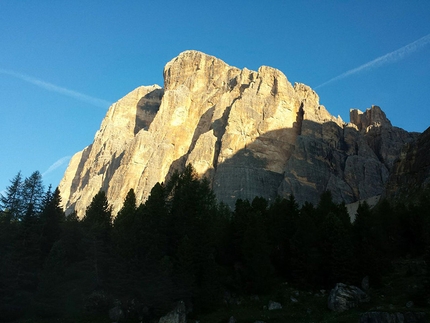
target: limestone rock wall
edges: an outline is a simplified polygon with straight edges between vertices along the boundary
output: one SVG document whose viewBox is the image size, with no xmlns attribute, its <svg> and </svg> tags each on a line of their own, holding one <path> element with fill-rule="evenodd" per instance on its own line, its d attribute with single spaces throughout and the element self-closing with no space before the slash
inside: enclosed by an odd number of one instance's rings
<svg viewBox="0 0 430 323">
<path fill-rule="evenodd" d="M 344 123 L 340 117 L 334 117 L 320 104 L 318 95 L 308 86 L 297 83 L 293 86 L 281 71 L 263 65 L 256 71 L 231 67 L 219 59 L 197 51 L 185 51 L 168 63 L 164 70 L 164 88 L 155 85 L 136 89 L 111 106 L 92 144 L 73 157 L 59 187 L 67 211 L 76 210 L 82 217 L 86 207 L 100 189 L 105 190 L 115 213 L 119 210 L 129 189 L 135 190 L 138 201 L 143 202 L 157 182 L 166 181 L 173 171 L 181 169 L 190 162 L 200 175 L 209 179 L 218 198 L 232 206 L 237 198 L 252 198 L 262 196 L 269 199 L 294 194 L 299 202 L 316 201 L 324 190 L 331 189 L 336 201 L 352 202 L 382 193 L 390 169 L 403 144 L 410 139 L 410 134 L 400 129 L 394 128 L 378 107 L 373 107 L 364 113 L 357 110 L 351 110 L 351 123 Z"/>
<path fill-rule="evenodd" d="M 420 197 L 420 192 L 429 187 L 430 183 L 430 127 L 413 141 L 404 146 L 398 159 L 394 162 L 393 169 L 390 175 L 387 185 L 387 189 L 385 193 L 386 197 L 392 199 L 403 200 L 407 199 L 408 202 L 412 202 Z"/>
</svg>

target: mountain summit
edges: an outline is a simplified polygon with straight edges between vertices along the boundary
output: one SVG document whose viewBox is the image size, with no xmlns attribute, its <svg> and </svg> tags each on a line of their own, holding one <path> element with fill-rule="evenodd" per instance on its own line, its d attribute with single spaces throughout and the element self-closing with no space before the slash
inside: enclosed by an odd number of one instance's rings
<svg viewBox="0 0 430 323">
<path fill-rule="evenodd" d="M 350 111 L 350 122 L 346 123 L 339 117 L 334 117 L 320 104 L 318 95 L 308 86 L 298 83 L 292 85 L 280 70 L 265 66 L 253 71 L 230 66 L 218 58 L 196 51 L 185 51 L 168 63 L 164 69 L 164 89 L 156 85 L 139 87 L 111 106 L 95 136 L 93 143 L 74 155 L 60 184 L 62 199 L 68 212 L 76 210 L 81 217 L 96 193 L 103 189 L 115 212 L 119 210 L 128 191 L 134 188 L 138 202 L 145 201 L 156 182 L 165 182 L 175 170 L 181 170 L 190 162 L 200 175 L 208 178 L 218 199 L 232 206 L 238 198 L 249 199 L 259 196 L 269 199 L 293 194 L 299 203 L 307 201 L 316 203 L 324 190 L 331 190 L 335 202 L 350 203 L 382 194 L 390 172 L 404 144 L 413 141 L 418 135 L 393 126 L 379 107 L 373 106 L 364 112 L 354 109 Z"/>
</svg>

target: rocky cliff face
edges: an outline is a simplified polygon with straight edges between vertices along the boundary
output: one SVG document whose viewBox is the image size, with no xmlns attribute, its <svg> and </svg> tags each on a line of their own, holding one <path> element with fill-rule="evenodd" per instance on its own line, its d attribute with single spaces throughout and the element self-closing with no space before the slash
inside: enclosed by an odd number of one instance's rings
<svg viewBox="0 0 430 323">
<path fill-rule="evenodd" d="M 219 59 L 196 51 L 185 51 L 168 63 L 164 70 L 164 88 L 155 85 L 136 89 L 111 106 L 92 144 L 73 157 L 59 186 L 67 211 L 76 210 L 81 217 L 94 195 L 101 189 L 105 190 L 114 211 L 119 210 L 130 187 L 135 190 L 138 201 L 144 201 L 155 183 L 165 181 L 173 171 L 181 169 L 190 162 L 199 174 L 209 179 L 218 198 L 233 207 L 235 199 L 259 196 L 271 199 L 277 195 L 286 196 L 293 193 L 300 203 L 307 201 L 316 202 L 323 191 L 330 188 L 336 201 L 352 202 L 382 193 L 391 168 L 403 145 L 416 136 L 398 128 L 393 127 L 379 107 L 372 107 L 363 113 L 358 110 L 351 110 L 351 123 L 346 123 L 332 116 L 320 103 L 318 95 L 308 86 L 301 84 L 291 85 L 283 73 L 278 70 L 264 66 L 255 71 L 231 67 Z"/>
<path fill-rule="evenodd" d="M 279 194 L 293 194 L 300 203 L 307 201 L 318 203 L 319 196 L 316 192 L 330 190 L 335 201 L 349 203 L 377 196 L 384 192 L 384 188 L 393 164 L 404 144 L 413 140 L 417 136 L 399 128 L 393 127 L 381 109 L 375 105 L 363 112 L 355 109 L 350 111 L 351 122 L 347 124 L 341 124 L 329 121 L 316 121 L 304 120 L 301 128 L 301 132 L 296 141 L 293 153 L 287 164 L 284 179 L 280 186 Z"/>
<path fill-rule="evenodd" d="M 430 127 L 413 141 L 404 146 L 400 154 L 400 157 L 395 161 L 387 184 L 386 195 L 387 198 L 397 200 L 403 200 L 408 199 L 409 203 L 420 197 L 419 192 L 430 186 Z"/>
</svg>

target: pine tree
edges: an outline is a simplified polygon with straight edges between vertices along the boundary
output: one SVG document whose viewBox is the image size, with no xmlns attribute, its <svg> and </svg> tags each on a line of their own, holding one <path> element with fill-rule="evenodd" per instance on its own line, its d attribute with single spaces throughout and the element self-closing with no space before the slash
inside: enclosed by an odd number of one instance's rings
<svg viewBox="0 0 430 323">
<path fill-rule="evenodd" d="M 7 187 L 5 195 L 0 194 L 0 209 L 4 212 L 2 217 L 4 220 L 8 219 L 8 221 L 15 219 L 15 220 L 21 217 L 22 213 L 23 206 L 22 191 L 22 185 L 23 185 L 21 172 L 17 172 L 19 173 L 10 181 L 11 185 Z"/>
<path fill-rule="evenodd" d="M 28 217 L 35 216 L 41 212 L 44 193 L 44 190 L 42 182 L 42 177 L 39 171 L 35 171 L 28 177 L 24 181 L 22 188 L 22 199 L 24 207 L 24 216 Z"/>
<path fill-rule="evenodd" d="M 271 256 L 273 264 L 277 270 L 278 274 L 288 279 L 291 277 L 289 270 L 291 265 L 291 251 L 290 240 L 297 230 L 297 224 L 299 217 L 299 207 L 292 194 L 288 199 L 282 199 L 278 197 L 270 207 L 268 211 L 268 236 L 272 247 Z"/>
<path fill-rule="evenodd" d="M 356 214 L 355 220 L 352 227 L 352 235 L 353 239 L 356 268 L 358 279 L 361 279 L 367 275 L 374 285 L 380 284 L 382 272 L 381 255 L 379 255 L 379 244 L 374 231 L 374 222 L 372 212 L 368 203 L 365 201 L 360 203 Z"/>
<path fill-rule="evenodd" d="M 321 243 L 322 251 L 321 278 L 321 284 L 325 287 L 331 287 L 338 282 L 351 283 L 351 280 L 355 278 L 352 272 L 353 266 L 352 247 L 347 229 L 335 213 L 329 212 L 324 221 L 322 227 L 322 239 Z"/>
<path fill-rule="evenodd" d="M 157 183 L 152 189 L 148 198 L 144 205 L 139 207 L 138 216 L 138 227 L 142 229 L 141 238 L 145 238 L 145 242 L 142 240 L 143 245 L 140 246 L 148 251 L 150 251 L 153 257 L 158 261 L 167 255 L 173 256 L 173 244 L 169 250 L 168 247 L 168 237 L 173 237 L 173 225 L 166 200 L 167 199 L 166 190 L 163 184 Z M 146 237 L 142 237 L 145 233 Z"/>
<path fill-rule="evenodd" d="M 197 287 L 197 269 L 195 264 L 196 260 L 195 247 L 192 242 L 186 234 L 180 241 L 177 250 L 175 257 L 174 268 L 174 274 L 177 291 L 177 295 L 178 299 L 191 300 L 196 291 Z"/>
<path fill-rule="evenodd" d="M 272 285 L 274 270 L 271 264 L 270 257 L 270 248 L 266 230 L 266 228 L 260 219 L 255 219 L 248 227 L 244 234 L 242 245 L 242 252 L 245 268 L 245 272 L 247 283 L 246 288 L 248 292 L 255 293 L 263 293 L 269 291 Z"/>
<path fill-rule="evenodd" d="M 170 243 L 169 252 L 173 252 L 174 265 L 173 277 L 184 277 L 176 280 L 179 293 L 183 293 L 185 297 L 200 297 L 194 305 L 205 307 L 209 303 L 208 299 L 214 297 L 203 291 L 204 289 L 215 291 L 218 281 L 218 272 L 214 262 L 217 246 L 217 212 L 218 208 L 214 194 L 207 179 L 199 179 L 192 166 L 188 165 L 183 172 L 175 176 L 166 184 L 167 192 L 167 200 L 169 208 L 169 219 Z"/>
<path fill-rule="evenodd" d="M 319 214 L 320 220 L 321 221 L 323 221 L 325 217 L 326 216 L 331 212 L 332 212 L 336 213 L 338 208 L 336 204 L 333 202 L 332 197 L 331 191 L 327 190 L 322 193 L 317 207 L 317 213 Z"/>
<path fill-rule="evenodd" d="M 93 234 L 102 239 L 106 242 L 109 238 L 112 225 L 112 219 L 111 208 L 108 202 L 106 195 L 104 191 L 101 191 L 93 197 L 91 204 L 87 207 L 85 215 L 82 220 L 82 222 L 91 232 Z"/>
<path fill-rule="evenodd" d="M 38 316 L 45 317 L 61 317 L 64 313 L 64 304 L 68 294 L 67 285 L 66 272 L 67 266 L 66 253 L 61 242 L 57 241 L 52 247 L 44 263 L 43 269 L 40 274 L 40 281 L 38 286 L 38 290 L 36 294 L 36 300 L 33 306 L 33 310 Z"/>
<path fill-rule="evenodd" d="M 297 223 L 297 231 L 291 236 L 289 240 L 291 251 L 291 259 L 290 272 L 294 283 L 300 286 L 313 288 L 320 287 L 319 282 L 320 281 L 319 276 L 321 272 L 320 268 L 322 255 L 320 249 L 320 228 L 315 220 L 316 214 L 316 210 L 312 204 L 307 202 L 301 207 Z"/>
<path fill-rule="evenodd" d="M 42 227 L 41 250 L 45 258 L 48 255 L 54 243 L 60 239 L 61 233 L 61 225 L 65 220 L 65 215 L 62 209 L 61 204 L 61 198 L 59 189 L 58 188 L 52 193 L 48 189 L 43 203 L 44 207 L 41 213 L 40 219 Z"/>
<path fill-rule="evenodd" d="M 16 320 L 21 316 L 25 309 L 26 303 L 25 299 L 19 297 L 21 293 L 19 276 L 17 274 L 19 271 L 19 258 L 16 254 L 17 247 L 20 246 L 18 239 L 19 222 L 12 220 L 19 218 L 20 210 L 19 206 L 21 201 L 19 195 L 21 183 L 21 174 L 19 173 L 11 182 L 11 186 L 7 188 L 5 196 L 0 196 L 1 208 L 5 211 L 0 211 L 0 266 L 1 270 L 0 281 L 0 310 L 3 320 L 8 321 L 12 321 Z"/>
<path fill-rule="evenodd" d="M 86 242 L 88 263 L 93 274 L 93 282 L 95 288 L 102 288 L 108 279 L 109 263 L 111 259 L 109 255 L 110 249 L 112 221 L 111 208 L 108 203 L 106 195 L 104 191 L 101 191 L 95 195 L 90 205 L 87 207 L 85 215 L 82 222 L 86 230 L 87 237 Z"/>
<path fill-rule="evenodd" d="M 135 249 L 137 244 L 136 219 L 136 197 L 133 189 L 130 189 L 124 201 L 123 206 L 117 215 L 114 221 L 114 225 L 115 239 L 119 253 L 121 254 L 121 256 L 127 259 L 131 259 L 136 253 Z"/>
</svg>

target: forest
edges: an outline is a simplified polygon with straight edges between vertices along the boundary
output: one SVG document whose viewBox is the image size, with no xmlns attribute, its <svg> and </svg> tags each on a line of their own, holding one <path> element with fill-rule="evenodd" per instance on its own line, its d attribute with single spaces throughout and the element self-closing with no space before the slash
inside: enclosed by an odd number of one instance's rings
<svg viewBox="0 0 430 323">
<path fill-rule="evenodd" d="M 81 219 L 76 214 L 64 215 L 59 189 L 44 188 L 41 174 L 37 171 L 25 179 L 18 173 L 0 199 L 0 310 L 3 321 L 14 321 L 29 318 L 53 319 L 62 318 L 88 319 L 106 317 L 108 310 L 118 303 L 126 310 L 126 320 L 131 322 L 148 321 L 167 313 L 178 300 L 182 300 L 197 313 L 206 313 L 223 306 L 226 293 L 238 295 L 261 295 L 271 292 L 273 288 L 283 282 L 304 290 L 329 290 L 340 282 L 359 286 L 363 277 L 368 276 L 372 285 L 377 286 L 392 269 L 393 262 L 399 259 L 423 259 L 430 265 L 430 189 L 425 189 L 415 203 L 396 203 L 384 200 L 372 209 L 365 203 L 360 204 L 355 220 L 352 224 L 345 205 L 334 203 L 329 191 L 323 192 L 317 205 L 306 203 L 300 207 L 292 196 L 269 201 L 257 196 L 251 201 L 237 199 L 234 210 L 217 201 L 208 180 L 197 176 L 190 164 L 183 172 L 173 174 L 167 182 L 155 185 L 145 203 L 137 205 L 134 190 L 130 190 L 119 213 L 113 215 L 104 191 L 96 194 Z M 429 296 L 430 286 L 420 286 L 414 296 L 416 304 L 425 303 Z"/>
</svg>

